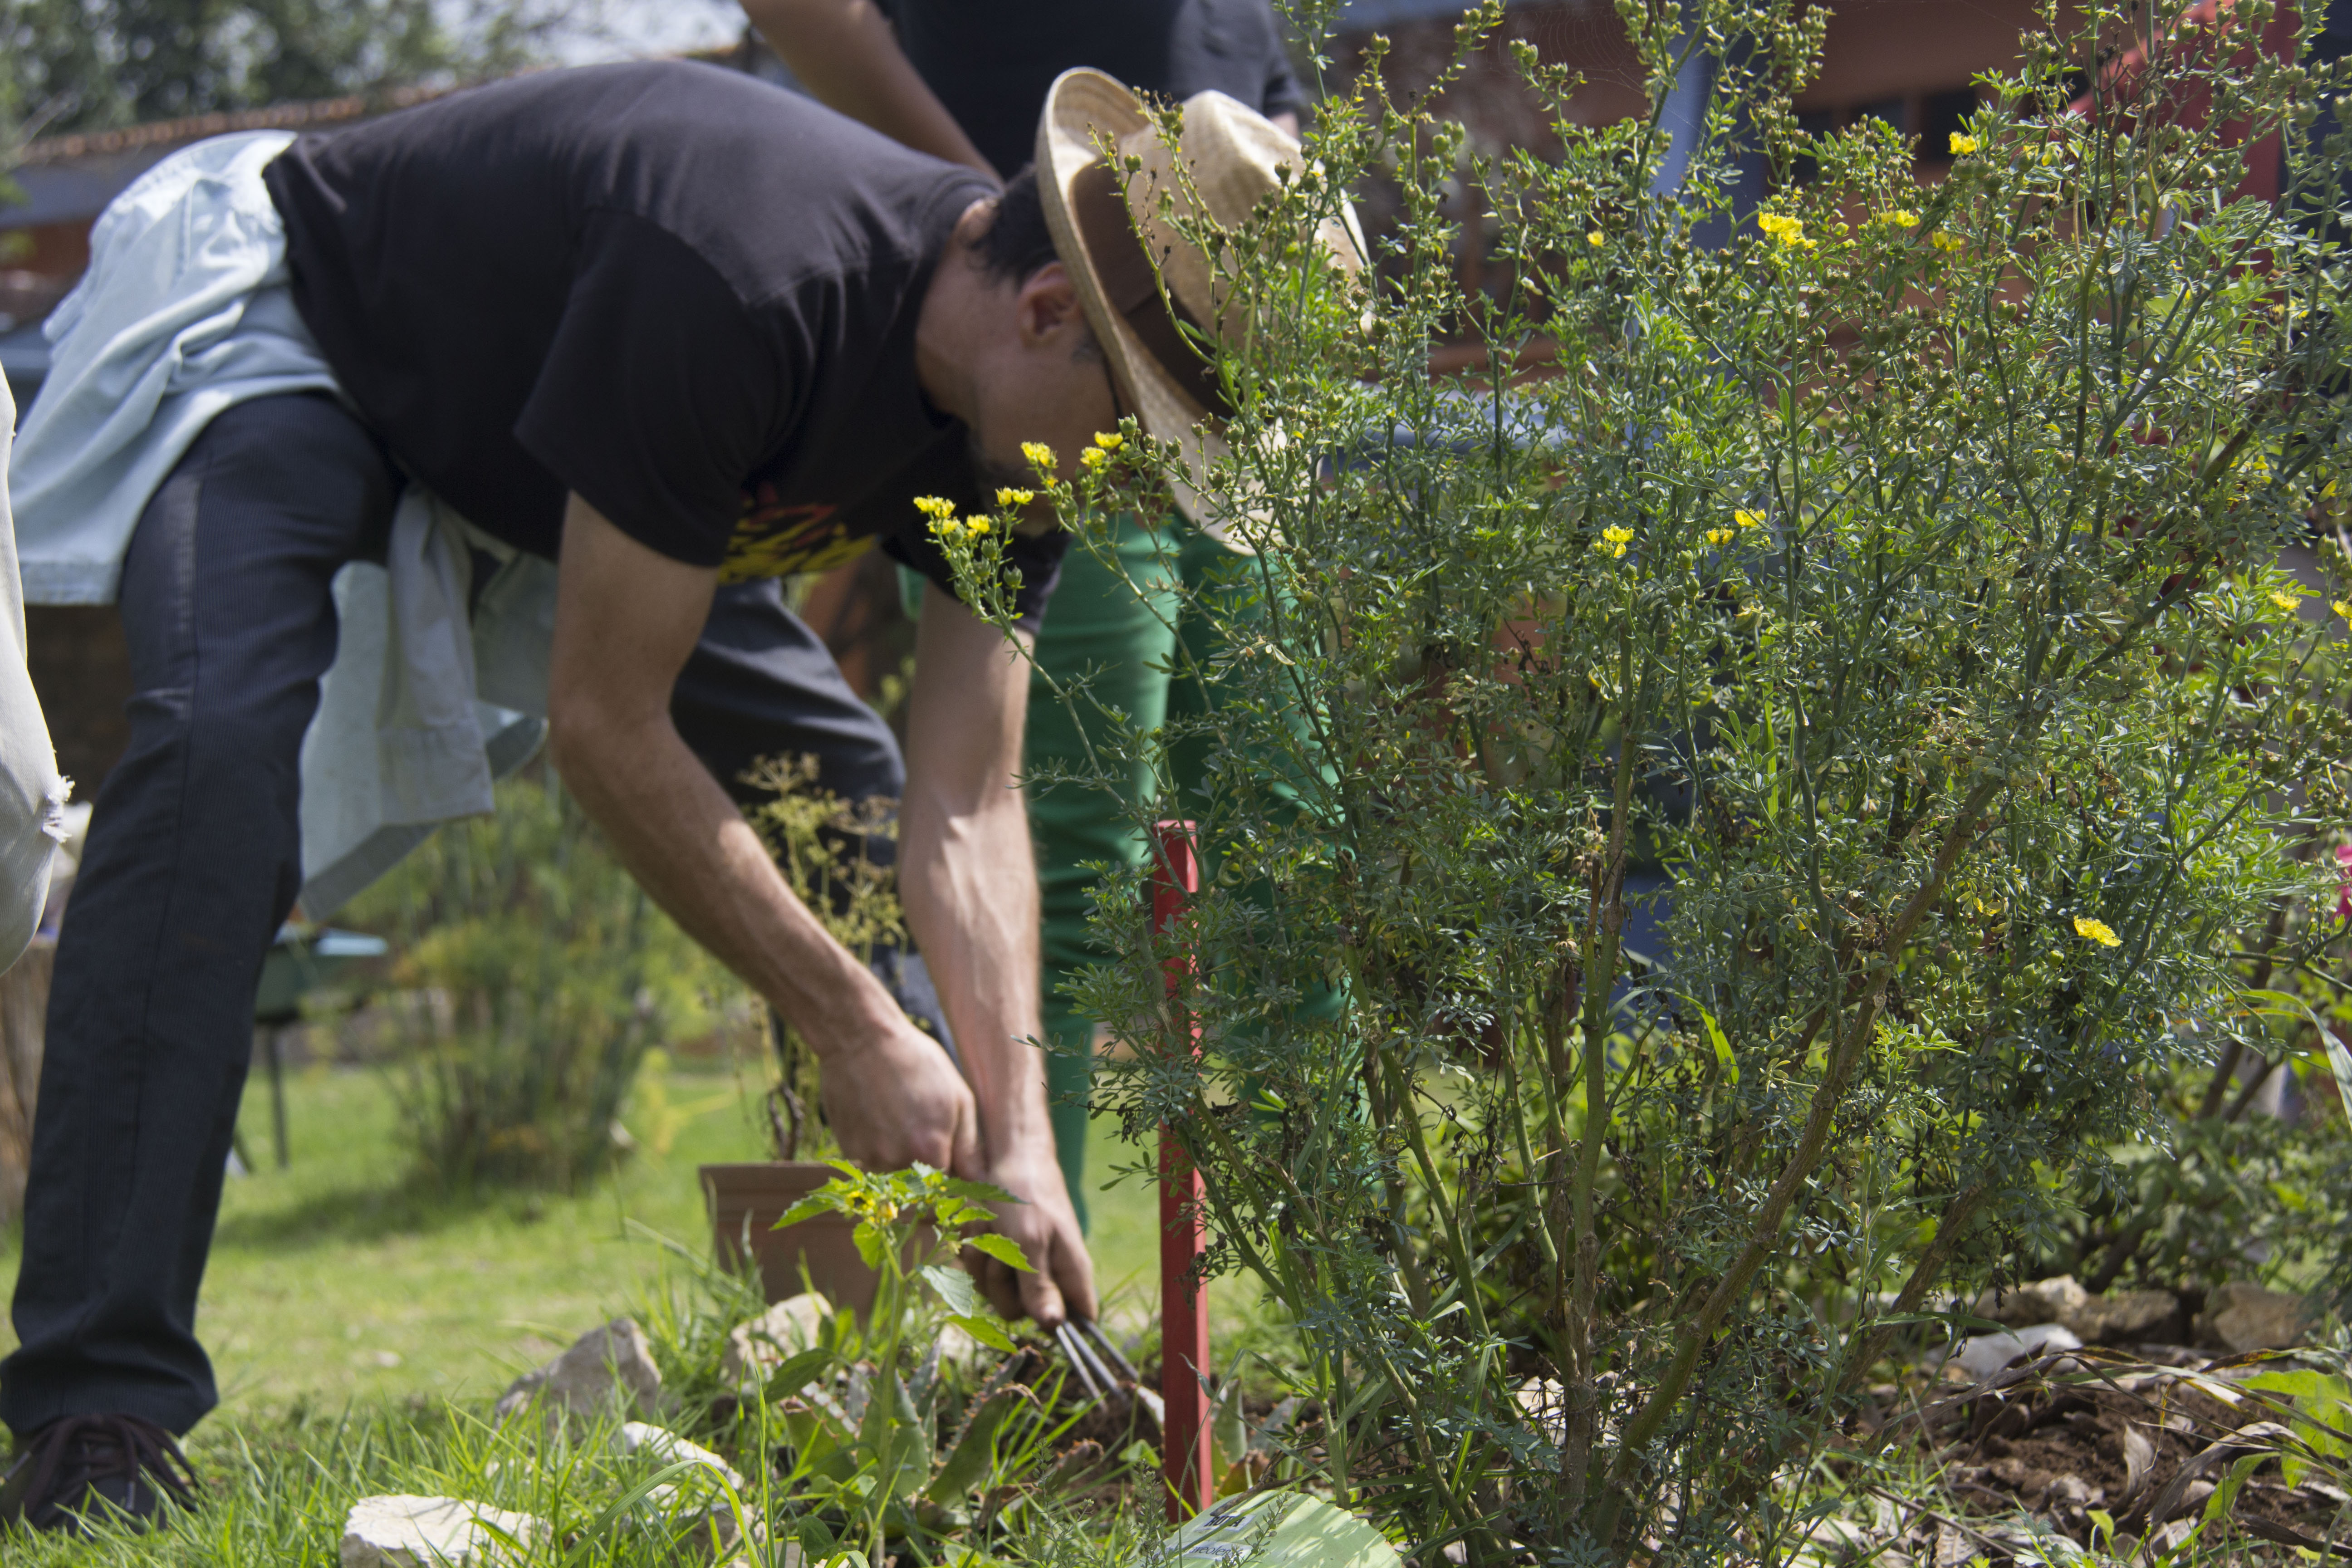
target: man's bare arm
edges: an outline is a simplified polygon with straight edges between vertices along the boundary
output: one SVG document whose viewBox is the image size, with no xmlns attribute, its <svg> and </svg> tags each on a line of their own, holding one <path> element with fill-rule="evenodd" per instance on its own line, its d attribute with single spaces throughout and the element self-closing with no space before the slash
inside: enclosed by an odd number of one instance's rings
<svg viewBox="0 0 2352 1568">
<path fill-rule="evenodd" d="M 1049 1327 L 1068 1314 L 1092 1319 L 1097 1311 L 1088 1259 L 1059 1168 L 1050 1123 L 1043 1054 L 1028 1041 L 1039 1037 L 1038 892 L 1024 797 L 1017 784 L 1029 680 L 1027 662 L 991 626 L 932 584 L 923 605 L 908 714 L 908 794 L 901 806 L 900 893 L 910 928 L 935 979 L 978 1103 L 982 1164 L 971 1172 L 1026 1200 L 1000 1215 L 1000 1227 L 1020 1244 L 1038 1272 L 1018 1278 L 1019 1308 Z M 1013 1281 L 979 1269 L 1001 1309 L 1010 1308 Z"/>
<path fill-rule="evenodd" d="M 888 19 L 871 0 L 743 0 L 746 14 L 786 65 L 820 101 L 920 152 L 972 167 L 996 182 L 1000 177 L 906 58 Z"/>
<path fill-rule="evenodd" d="M 979 1156 L 972 1096 L 938 1045 L 910 1025 L 875 975 L 829 935 L 782 879 L 753 831 L 678 734 L 668 712 L 673 685 L 708 618 L 716 573 L 669 560 L 632 539 L 575 495 L 568 504 L 561 557 L 549 699 L 551 752 L 558 771 L 640 883 L 687 931 L 761 994 L 810 1042 L 823 1067 L 827 1117 L 846 1154 L 877 1167 L 976 1165 Z"/>
</svg>

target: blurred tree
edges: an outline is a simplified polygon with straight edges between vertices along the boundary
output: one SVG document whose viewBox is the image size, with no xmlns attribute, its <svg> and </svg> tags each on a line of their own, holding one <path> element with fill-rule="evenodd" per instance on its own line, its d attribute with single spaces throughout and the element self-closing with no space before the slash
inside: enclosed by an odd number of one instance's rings
<svg viewBox="0 0 2352 1568">
<path fill-rule="evenodd" d="M 511 70 L 543 57 L 553 34 L 597 30 L 603 0 L 0 0 L 0 124 L 16 123 L 25 136 L 79 131 Z"/>
</svg>

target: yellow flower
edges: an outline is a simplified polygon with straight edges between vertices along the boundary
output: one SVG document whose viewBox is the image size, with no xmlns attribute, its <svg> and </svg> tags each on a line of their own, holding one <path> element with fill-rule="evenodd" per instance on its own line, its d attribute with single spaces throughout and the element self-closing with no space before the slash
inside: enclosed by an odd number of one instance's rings
<svg viewBox="0 0 2352 1568">
<path fill-rule="evenodd" d="M 2331 607 L 2336 615 L 2348 622 L 2352 622 L 2352 601 L 2337 600 L 2332 602 Z"/>
<path fill-rule="evenodd" d="M 1596 230 L 1588 232 L 1586 238 L 1589 245 L 1595 247 L 1602 247 L 1605 243 L 1605 237 L 1601 231 Z"/>
<path fill-rule="evenodd" d="M 918 510 L 937 522 L 944 522 L 952 519 L 954 514 L 954 504 L 947 500 L 935 496 L 917 497 L 913 503 Z"/>
<path fill-rule="evenodd" d="M 1123 437 L 1118 433 L 1098 432 L 1093 437 L 1095 446 L 1105 452 L 1117 451 L 1123 444 Z"/>
<path fill-rule="evenodd" d="M 1785 247 L 1814 248 L 1816 242 L 1805 237 L 1803 220 L 1784 215 L 1767 213 L 1759 216 L 1757 221 L 1759 228 L 1775 238 Z"/>
<path fill-rule="evenodd" d="M 1595 552 L 1613 559 L 1622 558 L 1634 535 L 1630 529 L 1621 526 L 1610 526 L 1602 530 L 1600 539 L 1594 542 L 1592 547 Z"/>
<path fill-rule="evenodd" d="M 1744 509 L 1735 511 L 1735 521 L 1741 529 L 1751 529 L 1761 526 L 1763 519 L 1755 512 Z"/>
<path fill-rule="evenodd" d="M 1026 489 L 1001 488 L 996 493 L 997 503 L 1002 508 L 1010 510 L 1023 508 L 1031 504 L 1035 499 L 1034 491 Z"/>
<path fill-rule="evenodd" d="M 1877 215 L 1875 221 L 1887 226 L 1907 228 L 1916 226 L 1919 221 L 1918 215 L 1915 212 L 1904 209 L 1893 209 Z"/>
<path fill-rule="evenodd" d="M 2282 611 L 2292 614 L 2298 610 L 2301 600 L 2299 596 L 2284 592 L 2272 591 L 2268 595 L 2271 602 Z"/>
<path fill-rule="evenodd" d="M 1949 151 L 1956 156 L 1966 155 L 1977 152 L 1979 144 L 1976 136 L 1956 132 L 1949 134 Z"/>
<path fill-rule="evenodd" d="M 1705 539 L 1708 544 L 1719 547 L 1731 542 L 1736 536 L 1736 530 L 1729 528 L 1717 528 L 1706 531 Z"/>
<path fill-rule="evenodd" d="M 2110 948 L 2121 946 L 2121 939 L 2108 925 L 2095 918 L 2078 915 L 2073 919 L 2074 927 L 2079 936 Z"/>
<path fill-rule="evenodd" d="M 968 535 L 976 536 L 990 532 L 991 524 L 986 519 L 978 518 L 965 520 L 964 530 Z"/>
<path fill-rule="evenodd" d="M 1954 252 L 1963 248 L 1964 242 L 1960 237 L 1945 230 L 1938 229 L 1930 235 L 1930 241 L 1937 248 L 1948 252 Z"/>
<path fill-rule="evenodd" d="M 1040 473 L 1050 474 L 1056 466 L 1056 455 L 1050 447 L 1043 443 L 1024 440 L 1020 448 L 1024 458 Z"/>
<path fill-rule="evenodd" d="M 1090 470 L 1099 469 L 1108 459 L 1108 452 L 1100 448 L 1089 447 L 1083 452 L 1080 459 L 1082 466 Z"/>
</svg>

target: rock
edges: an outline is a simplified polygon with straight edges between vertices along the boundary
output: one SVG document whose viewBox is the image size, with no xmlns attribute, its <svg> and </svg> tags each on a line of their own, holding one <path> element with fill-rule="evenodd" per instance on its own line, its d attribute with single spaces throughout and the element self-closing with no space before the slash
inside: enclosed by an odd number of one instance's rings
<svg viewBox="0 0 2352 1568">
<path fill-rule="evenodd" d="M 631 1319 L 621 1318 L 587 1333 L 554 1360 L 514 1380 L 494 1407 L 494 1419 L 501 1421 L 536 1402 L 551 1428 L 572 1416 L 591 1422 L 614 1412 L 641 1420 L 651 1420 L 664 1415 L 667 1401 L 643 1329 Z"/>
<path fill-rule="evenodd" d="M 2055 1323 L 2072 1327 L 2068 1320 L 2093 1298 L 2072 1276 L 2063 1276 L 2024 1284 L 2004 1291 L 1988 1289 L 1979 1297 L 1972 1315 L 2008 1326 Z"/>
<path fill-rule="evenodd" d="M 670 1536 L 688 1538 L 708 1559 L 730 1551 L 746 1541 L 763 1543 L 766 1531 L 750 1513 L 746 1480 L 720 1456 L 658 1426 L 634 1421 L 622 1424 L 610 1441 L 615 1452 L 642 1457 L 657 1465 L 694 1464 L 707 1474 L 650 1487 L 641 1504 L 647 1521 Z"/>
<path fill-rule="evenodd" d="M 639 1421 L 624 1422 L 612 1437 L 614 1450 L 625 1455 L 643 1455 L 661 1464 L 694 1463 L 703 1467 L 740 1493 L 747 1484 L 742 1477 L 719 1455 L 661 1426 Z"/>
<path fill-rule="evenodd" d="M 2058 1323 L 2045 1323 L 2000 1333 L 1970 1337 L 1947 1364 L 1958 1367 L 1973 1381 L 1982 1381 L 2022 1355 L 2081 1349 L 2083 1342 L 2073 1332 Z"/>
<path fill-rule="evenodd" d="M 2154 1338 L 2172 1329 L 2179 1300 L 2168 1291 L 2135 1291 L 2106 1295 L 2092 1294 L 2071 1276 L 2060 1276 L 2019 1286 L 2004 1292 L 1988 1290 L 1977 1298 L 1972 1315 L 2011 1326 L 2056 1322 L 2089 1343 L 2129 1343 Z"/>
<path fill-rule="evenodd" d="M 805 1292 L 775 1303 L 762 1315 L 730 1329 L 722 1356 L 721 1377 L 731 1385 L 765 1379 L 791 1354 L 814 1347 L 829 1310 L 819 1297 Z"/>
<path fill-rule="evenodd" d="M 2307 1310 L 2304 1298 L 2244 1283 L 2231 1283 L 2219 1287 L 2209 1294 L 2205 1311 L 2197 1322 L 2200 1334 L 2207 1342 L 2239 1355 L 2255 1351 L 2295 1348 L 2305 1342 Z"/>
<path fill-rule="evenodd" d="M 2162 1337 L 2174 1330 L 2181 1308 L 2179 1299 L 2168 1290 L 2145 1290 L 2089 1297 L 2074 1314 L 2058 1320 L 2089 1343 L 2134 1343 Z"/>
<path fill-rule="evenodd" d="M 520 1560 L 485 1524 L 527 1544 L 543 1538 L 547 1527 L 537 1518 L 461 1500 L 408 1495 L 365 1497 L 354 1502 L 348 1514 L 339 1552 L 341 1568 L 457 1568 L 461 1565 Z"/>
</svg>

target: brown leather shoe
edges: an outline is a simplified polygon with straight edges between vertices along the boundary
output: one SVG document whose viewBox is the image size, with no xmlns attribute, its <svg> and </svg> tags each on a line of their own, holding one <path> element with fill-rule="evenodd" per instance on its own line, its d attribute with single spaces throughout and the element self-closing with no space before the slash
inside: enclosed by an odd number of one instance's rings
<svg viewBox="0 0 2352 1568">
<path fill-rule="evenodd" d="M 134 1415 L 113 1415 L 64 1416 L 45 1426 L 22 1443 L 17 1458 L 0 1484 L 0 1527 L 22 1524 L 37 1530 L 80 1532 L 117 1513 L 146 1530 L 160 1522 L 167 1506 L 192 1507 L 195 1500 L 195 1477 L 171 1434 Z"/>
</svg>

